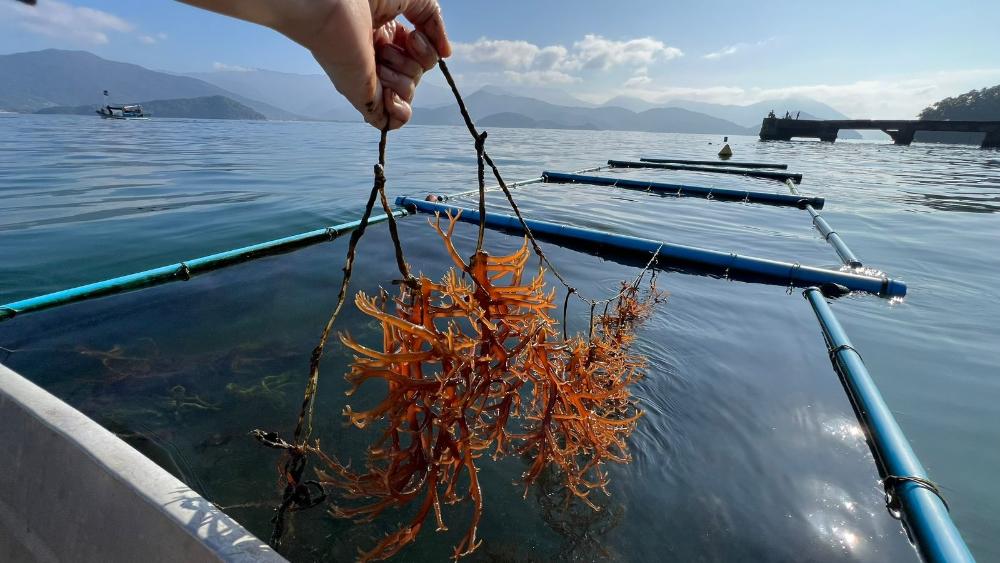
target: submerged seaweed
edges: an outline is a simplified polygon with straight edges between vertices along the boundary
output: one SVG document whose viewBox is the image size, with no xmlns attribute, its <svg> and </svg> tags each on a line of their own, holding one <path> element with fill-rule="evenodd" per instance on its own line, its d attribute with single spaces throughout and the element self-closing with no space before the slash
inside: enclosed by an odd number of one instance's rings
<svg viewBox="0 0 1000 563">
<path fill-rule="evenodd" d="M 350 396 L 369 380 L 384 381 L 386 393 L 377 405 L 361 412 L 345 407 L 344 415 L 358 429 L 384 423 L 384 430 L 368 450 L 365 470 L 355 471 L 318 447 L 307 447 L 325 462 L 318 481 L 338 491 L 343 502 L 332 509 L 335 516 L 367 522 L 388 510 L 420 502 L 412 519 L 361 556 L 363 560 L 390 558 L 415 539 L 433 510 L 438 531 L 446 529 L 440 503 L 471 502 L 473 508 L 466 532 L 454 549 L 455 558 L 471 553 L 481 544 L 476 531 L 484 507 L 476 462 L 486 452 L 496 459 L 513 453 L 531 460 L 522 477 L 526 492 L 547 470 L 556 472 L 568 494 L 598 511 L 590 496 L 594 489 L 607 493 L 606 462 L 626 463 L 631 460 L 626 442 L 642 413 L 629 387 L 641 378 L 646 359 L 629 351 L 636 324 L 645 318 L 658 294 L 653 286 L 644 298 L 639 295 L 638 284 L 624 284 L 618 297 L 595 321 L 590 337 L 563 338 L 549 312 L 555 308 L 555 291 L 546 287 L 544 269 L 525 282 L 524 271 L 530 255 L 527 240 L 516 254 L 495 258 L 480 250 L 466 264 L 454 246 L 451 237 L 457 218 L 450 217 L 447 231 L 441 228 L 439 216 L 435 227 L 455 265 L 437 284 L 424 276 L 414 286 L 403 285 L 392 300 L 384 290 L 379 296 L 356 295 L 356 306 L 382 325 L 382 349 L 368 348 L 344 333 L 340 340 L 357 354 L 347 378 L 352 385 Z"/>
</svg>

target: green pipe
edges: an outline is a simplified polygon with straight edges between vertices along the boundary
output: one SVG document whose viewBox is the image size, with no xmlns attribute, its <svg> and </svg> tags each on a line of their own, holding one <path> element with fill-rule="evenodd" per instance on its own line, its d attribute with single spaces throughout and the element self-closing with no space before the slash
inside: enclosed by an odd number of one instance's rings
<svg viewBox="0 0 1000 563">
<path fill-rule="evenodd" d="M 350 222 L 294 235 L 165 266 L 18 301 L 0 306 L 0 322 L 22 314 L 46 309 L 81 301 L 180 280 L 186 280 L 197 274 L 266 256 L 290 251 L 299 248 L 334 239 L 359 227 L 360 219 Z M 388 214 L 372 215 L 367 223 L 372 224 L 387 221 Z M 401 209 L 393 212 L 394 217 L 404 217 L 409 213 Z"/>
</svg>

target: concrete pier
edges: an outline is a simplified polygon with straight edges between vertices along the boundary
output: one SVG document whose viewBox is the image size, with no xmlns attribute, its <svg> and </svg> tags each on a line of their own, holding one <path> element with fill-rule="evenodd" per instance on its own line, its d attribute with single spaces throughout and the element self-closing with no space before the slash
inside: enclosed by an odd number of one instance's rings
<svg viewBox="0 0 1000 563">
<path fill-rule="evenodd" d="M 917 131 L 981 132 L 986 134 L 980 148 L 1000 148 L 1000 121 L 942 121 L 920 120 L 806 120 L 767 117 L 763 119 L 759 135 L 761 140 L 790 140 L 795 137 L 806 138 L 816 138 L 830 143 L 836 141 L 840 129 L 861 130 L 881 130 L 890 136 L 897 145 L 910 145 Z"/>
</svg>

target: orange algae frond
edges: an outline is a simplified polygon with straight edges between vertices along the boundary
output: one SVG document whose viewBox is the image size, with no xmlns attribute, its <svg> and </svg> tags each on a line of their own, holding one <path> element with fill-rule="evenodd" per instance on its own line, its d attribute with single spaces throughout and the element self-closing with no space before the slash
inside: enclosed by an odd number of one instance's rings
<svg viewBox="0 0 1000 563">
<path fill-rule="evenodd" d="M 339 490 L 344 503 L 333 508 L 335 516 L 363 521 L 374 519 L 388 509 L 419 503 L 413 518 L 361 556 L 364 561 L 389 558 L 415 539 L 432 510 L 438 530 L 446 529 L 440 504 L 469 500 L 474 508 L 465 534 L 453 551 L 455 559 L 473 552 L 481 543 L 476 534 L 484 503 L 476 463 L 484 453 L 497 458 L 514 453 L 532 460 L 522 476 L 527 490 L 549 468 L 555 469 L 567 490 L 597 510 L 588 497 L 595 488 L 607 493 L 604 462 L 628 463 L 631 459 L 626 441 L 642 414 L 630 392 L 630 386 L 641 378 L 646 359 L 629 351 L 636 324 L 646 318 L 657 295 L 655 287 L 642 299 L 636 286 L 623 284 L 620 296 L 595 319 L 591 338 L 562 339 L 549 312 L 554 309 L 555 290 L 547 290 L 543 270 L 527 281 L 523 274 L 530 255 L 527 242 L 511 256 L 493 257 L 478 251 L 467 264 L 454 247 L 451 236 L 457 218 L 451 218 L 447 230 L 441 229 L 440 216 L 434 225 L 455 265 L 436 283 L 423 276 L 415 287 L 402 286 L 398 297 L 356 295 L 356 307 L 382 324 L 382 350 L 365 347 L 346 334 L 340 340 L 357 355 L 346 378 L 352 385 L 349 395 L 371 379 L 385 381 L 387 393 L 377 405 L 365 411 L 344 410 L 351 424 L 361 428 L 384 423 L 384 430 L 368 451 L 365 471 L 356 471 L 317 450 L 325 466 L 319 480 Z"/>
</svg>

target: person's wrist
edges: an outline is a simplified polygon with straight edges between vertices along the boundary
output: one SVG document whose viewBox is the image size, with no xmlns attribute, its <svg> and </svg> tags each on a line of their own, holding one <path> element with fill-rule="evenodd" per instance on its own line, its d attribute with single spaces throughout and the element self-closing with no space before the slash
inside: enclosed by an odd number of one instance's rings
<svg viewBox="0 0 1000 563">
<path fill-rule="evenodd" d="M 269 15 L 269 20 L 265 25 L 289 38 L 312 51 L 316 40 L 330 16 L 331 9 L 337 0 L 298 0 L 291 2 L 284 0 L 268 0 L 273 9 Z"/>
</svg>

